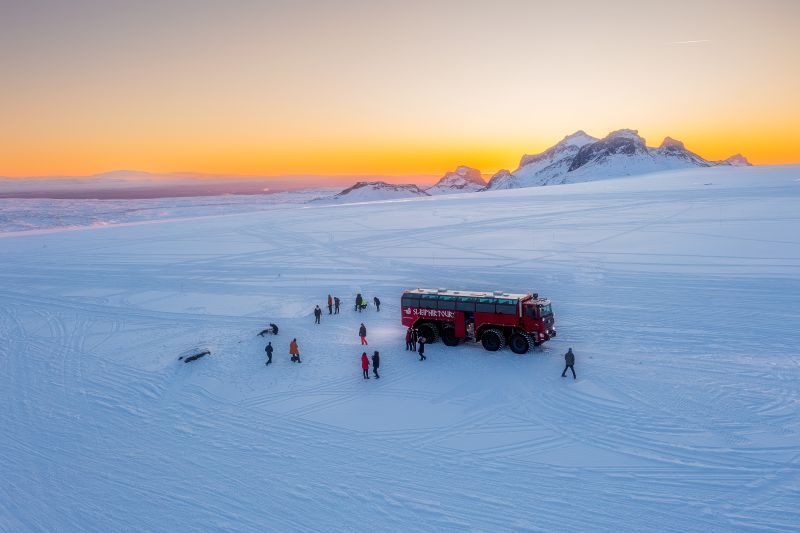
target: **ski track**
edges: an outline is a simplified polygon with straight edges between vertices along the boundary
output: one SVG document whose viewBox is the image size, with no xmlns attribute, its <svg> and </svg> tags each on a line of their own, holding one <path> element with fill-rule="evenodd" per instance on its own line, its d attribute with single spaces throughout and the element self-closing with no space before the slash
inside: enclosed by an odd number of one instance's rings
<svg viewBox="0 0 800 533">
<path fill-rule="evenodd" d="M 800 530 L 800 356 L 797 351 L 800 262 L 798 187 L 786 183 L 792 168 L 771 171 L 752 183 L 715 179 L 714 189 L 693 187 L 699 177 L 657 186 L 632 180 L 415 201 L 258 211 L 254 213 L 4 238 L 0 290 L 0 391 L 8 403 L 0 415 L 0 531 L 241 530 L 661 531 Z M 484 352 L 479 346 L 429 344 L 424 364 L 404 348 L 398 303 L 402 288 L 422 286 L 533 289 L 553 299 L 560 336 L 526 356 Z M 363 320 L 369 329 L 367 352 L 382 351 L 381 380 L 360 378 L 357 327 Z M 566 347 L 576 350 L 578 380 L 560 378 Z M 343 298 L 341 315 L 330 317 L 322 304 L 328 292 Z M 304 363 L 290 364 L 286 347 L 297 336 Z M 177 356 L 208 347 L 213 354 L 188 365 Z M 350 308 L 358 290 L 371 302 L 365 314 Z M 270 320 L 282 326 L 279 337 L 256 337 Z M 275 345 L 274 365 L 264 367 L 265 342 Z M 324 308 L 322 324 L 314 325 L 311 311 L 317 302 Z M 380 314 L 371 307 L 372 295 L 382 297 Z"/>
</svg>

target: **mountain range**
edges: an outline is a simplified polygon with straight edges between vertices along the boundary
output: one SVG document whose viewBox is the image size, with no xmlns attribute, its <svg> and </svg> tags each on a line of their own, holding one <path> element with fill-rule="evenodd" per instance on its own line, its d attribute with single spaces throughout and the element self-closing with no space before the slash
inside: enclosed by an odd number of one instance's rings
<svg viewBox="0 0 800 533">
<path fill-rule="evenodd" d="M 318 199 L 317 202 L 334 203 L 347 201 L 352 202 L 406 198 L 481 191 L 487 187 L 487 183 L 481 174 L 479 170 L 466 166 L 458 166 L 456 170 L 447 172 L 441 179 L 432 186 L 424 189 L 412 184 L 392 184 L 382 181 L 361 181 L 331 197 Z"/>
<path fill-rule="evenodd" d="M 741 166 L 750 164 L 740 153 L 723 161 L 710 161 L 687 149 L 682 142 L 668 137 L 657 147 L 649 147 L 636 130 L 622 129 L 610 133 L 602 139 L 595 138 L 581 131 L 569 135 L 552 147 L 538 154 L 522 156 L 518 169 L 513 171 L 501 170 L 491 178 L 485 190 L 494 190 L 557 184 L 574 183 L 674 169 L 723 165 Z"/>
<path fill-rule="evenodd" d="M 154 198 L 176 196 L 208 196 L 228 194 L 247 194 L 260 195 L 296 189 L 308 189 L 300 197 L 317 192 L 320 196 L 315 202 L 339 203 L 408 198 L 582 182 L 675 169 L 726 165 L 735 166 L 749 166 L 747 159 L 739 153 L 723 161 L 708 160 L 689 150 L 679 141 L 667 136 L 658 147 L 649 147 L 636 130 L 622 129 L 610 133 L 602 139 L 594 137 L 581 130 L 565 137 L 553 146 L 539 153 L 522 155 L 516 171 L 500 170 L 487 182 L 478 169 L 463 165 L 444 174 L 434 185 L 424 188 L 414 184 L 395 184 L 370 176 L 332 195 L 330 189 L 310 189 L 312 183 L 321 181 L 324 177 L 304 176 L 274 176 L 270 177 L 228 176 L 187 173 L 155 174 L 137 171 L 118 171 L 90 176 L 12 179 L 0 178 L 0 198 L 96 198 L 103 199 Z M 327 179 L 330 186 L 343 186 L 354 177 L 339 176 Z"/>
<path fill-rule="evenodd" d="M 493 175 L 487 184 L 479 170 L 466 166 L 460 166 L 454 171 L 447 172 L 436 184 L 424 190 L 414 185 L 394 185 L 379 181 L 369 182 L 360 182 L 329 199 L 333 201 L 360 201 L 509 189 L 558 184 L 574 183 L 675 169 L 723 165 L 738 166 L 749 166 L 747 159 L 739 153 L 723 161 L 710 161 L 687 149 L 681 141 L 666 137 L 658 147 L 648 147 L 644 138 L 639 135 L 637 130 L 621 129 L 610 133 L 602 139 L 593 137 L 581 130 L 567 136 L 555 145 L 540 153 L 522 156 L 518 167 L 515 171 L 502 170 Z"/>
</svg>

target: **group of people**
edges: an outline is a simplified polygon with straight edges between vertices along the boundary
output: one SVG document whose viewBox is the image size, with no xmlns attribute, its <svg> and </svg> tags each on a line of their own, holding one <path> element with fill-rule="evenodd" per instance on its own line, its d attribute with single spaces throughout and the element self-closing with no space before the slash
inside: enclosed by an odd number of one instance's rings
<svg viewBox="0 0 800 533">
<path fill-rule="evenodd" d="M 378 351 L 376 349 L 373 354 L 371 358 L 372 362 L 372 367 L 373 373 L 376 379 L 380 378 L 378 371 L 380 364 L 380 356 Z M 364 379 L 369 379 L 369 371 L 370 363 L 366 352 L 363 352 L 361 358 L 361 365 Z"/>
<path fill-rule="evenodd" d="M 362 293 L 357 293 L 356 297 L 355 302 L 354 310 L 361 312 L 367 308 L 367 303 L 361 294 Z M 375 306 L 377 312 L 379 312 L 381 303 L 379 298 L 376 295 L 373 299 L 373 303 Z"/>
<path fill-rule="evenodd" d="M 426 340 L 416 328 L 409 327 L 405 335 L 406 345 L 406 351 L 418 352 L 420 361 L 426 361 L 425 348 Z M 574 368 L 575 357 L 571 347 L 564 355 L 565 367 L 562 373 L 562 377 L 566 377 L 566 371 L 571 370 L 575 381 L 576 375 Z M 301 363 L 300 354 L 297 341 L 295 337 L 290 343 L 289 350 L 290 360 L 297 363 Z M 328 295 L 328 306 L 329 314 L 338 314 L 341 302 L 339 298 Z M 361 354 L 361 365 L 364 380 L 369 378 L 370 359 L 365 351 Z M 375 378 L 379 380 L 380 355 L 376 349 L 371 357 L 372 369 Z M 368 345 L 367 336 L 367 328 L 362 321 L 358 333 L 362 347 Z M 274 348 L 269 341 L 265 349 L 267 356 L 266 366 L 271 365 Z M 366 307 L 362 295 L 357 293 L 355 307 L 359 312 Z M 320 324 L 322 312 L 320 306 L 316 305 L 314 310 L 315 324 Z M 269 331 L 277 335 L 277 326 L 270 324 L 272 330 L 263 330 L 261 335 Z M 378 312 L 380 307 L 380 301 L 376 295 L 374 303 Z"/>
<path fill-rule="evenodd" d="M 327 304 L 329 315 L 335 314 L 339 314 L 340 307 L 341 301 L 338 297 L 334 297 L 328 294 L 327 299 Z M 316 305 L 314 310 L 315 324 L 320 324 L 321 322 L 322 311 L 319 305 Z"/>
<path fill-rule="evenodd" d="M 426 341 L 425 337 L 420 335 L 417 329 L 409 327 L 407 330 L 405 338 L 406 342 L 406 351 L 418 352 L 421 362 L 427 359 L 424 354 Z"/>
<path fill-rule="evenodd" d="M 302 363 L 297 339 L 293 338 L 289 346 L 290 361 L 298 363 Z M 335 314 L 339 314 L 341 301 L 340 299 L 329 294 L 327 298 L 327 306 L 330 315 Z M 376 379 L 380 378 L 378 371 L 380 364 L 380 355 L 376 349 L 371 357 L 373 373 Z M 369 374 L 370 362 L 366 352 L 362 352 L 361 361 L 364 379 L 369 379 Z M 359 326 L 358 334 L 362 346 L 368 345 L 367 336 L 367 328 L 363 322 Z M 274 351 L 271 341 L 266 344 L 265 351 L 267 358 L 265 366 L 272 364 L 272 358 Z M 366 305 L 362 295 L 358 293 L 355 301 L 356 309 L 360 312 Z M 314 311 L 315 324 L 321 324 L 322 310 L 319 305 L 316 305 Z M 270 323 L 270 328 L 262 331 L 260 335 L 267 333 L 277 334 L 277 327 Z M 380 299 L 377 296 L 372 299 L 378 312 L 380 309 Z"/>
<path fill-rule="evenodd" d="M 330 315 L 339 314 L 341 302 L 340 298 L 328 294 L 327 299 L 327 307 Z M 366 301 L 360 293 L 356 294 L 354 310 L 361 312 L 367 307 Z M 319 305 L 316 305 L 313 313 L 315 318 L 315 324 L 320 324 L 321 322 L 322 310 Z M 376 296 L 372 299 L 377 312 L 379 312 L 381 303 L 379 298 Z"/>
<path fill-rule="evenodd" d="M 296 337 L 290 343 L 289 349 L 290 359 L 292 362 L 301 363 L 300 354 L 298 345 Z M 267 360 L 265 363 L 266 366 L 272 364 L 272 357 L 274 349 L 270 341 L 265 348 L 265 351 L 267 356 Z"/>
</svg>

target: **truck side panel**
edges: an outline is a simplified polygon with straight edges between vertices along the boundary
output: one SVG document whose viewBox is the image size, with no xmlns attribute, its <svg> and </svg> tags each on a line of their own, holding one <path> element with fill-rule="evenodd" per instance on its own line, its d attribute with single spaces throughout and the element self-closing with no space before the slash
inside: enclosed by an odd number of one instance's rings
<svg viewBox="0 0 800 533">
<path fill-rule="evenodd" d="M 412 327 L 418 320 L 429 320 L 439 322 L 453 322 L 460 318 L 463 323 L 463 313 L 451 310 L 433 309 L 410 307 L 401 307 L 402 322 L 405 327 Z"/>
<path fill-rule="evenodd" d="M 519 317 L 512 315 L 508 315 L 492 313 L 484 313 L 476 312 L 474 316 L 475 318 L 475 324 L 476 330 L 486 324 L 505 326 L 512 327 L 519 325 Z"/>
</svg>

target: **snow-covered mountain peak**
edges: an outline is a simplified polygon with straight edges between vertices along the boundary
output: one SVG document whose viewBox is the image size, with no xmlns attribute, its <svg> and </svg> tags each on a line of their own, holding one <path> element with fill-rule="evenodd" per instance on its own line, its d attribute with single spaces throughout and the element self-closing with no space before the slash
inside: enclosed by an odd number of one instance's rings
<svg viewBox="0 0 800 533">
<path fill-rule="evenodd" d="M 593 138 L 581 130 L 565 137 L 555 145 L 539 154 L 523 156 L 519 167 L 513 172 L 501 171 L 491 178 L 486 190 L 503 189 L 565 183 L 572 183 L 673 169 L 710 166 L 715 164 L 734 165 L 747 165 L 746 159 L 734 157 L 722 162 L 713 163 L 688 150 L 682 142 L 667 136 L 658 148 L 649 148 L 644 138 L 635 129 L 621 129 L 612 132 L 601 139 Z"/>
<path fill-rule="evenodd" d="M 677 164 L 685 164 L 688 166 L 709 166 L 712 164 L 700 156 L 688 150 L 684 143 L 667 136 L 657 149 L 649 149 L 654 158 L 659 159 L 669 163 L 668 167 L 673 167 Z"/>
<path fill-rule="evenodd" d="M 516 185 L 517 179 L 515 175 L 506 169 L 502 169 L 491 177 L 488 184 L 484 190 L 498 190 L 515 188 L 519 185 Z"/>
<path fill-rule="evenodd" d="M 640 137 L 637 130 L 621 129 L 610 133 L 604 138 L 594 143 L 588 144 L 582 147 L 569 165 L 568 172 L 574 171 L 589 164 L 605 164 L 621 156 L 646 158 L 650 157 L 644 138 Z"/>
<path fill-rule="evenodd" d="M 331 203 L 373 201 L 428 196 L 430 195 L 416 185 L 410 184 L 392 184 L 381 181 L 361 181 L 328 198 L 320 198 L 318 202 Z"/>
<path fill-rule="evenodd" d="M 463 165 L 460 166 L 453 172 L 459 176 L 472 180 L 484 181 L 479 170 L 474 168 Z M 451 172 L 447 174 L 452 174 Z"/>
<path fill-rule="evenodd" d="M 555 145 L 541 153 L 529 155 L 523 155 L 520 162 L 519 168 L 525 167 L 533 164 L 540 169 L 560 160 L 569 155 L 576 153 L 579 149 L 588 144 L 595 143 L 598 139 L 590 136 L 582 130 L 578 131 L 565 137 Z"/>
<path fill-rule="evenodd" d="M 482 189 L 486 186 L 486 182 L 478 169 L 462 165 L 454 171 L 447 172 L 435 185 L 425 190 L 429 194 L 446 194 L 464 192 L 474 192 Z"/>
<path fill-rule="evenodd" d="M 566 136 L 557 144 L 566 146 L 566 145 L 582 147 L 583 146 L 590 143 L 596 142 L 598 139 L 589 135 L 583 130 L 579 130 L 571 134 Z"/>
<path fill-rule="evenodd" d="M 668 136 L 664 138 L 664 139 L 659 147 L 660 149 L 669 150 L 685 150 L 685 146 L 683 142 L 672 138 Z"/>
<path fill-rule="evenodd" d="M 752 164 L 748 161 L 746 157 L 738 153 L 724 160 L 717 162 L 718 165 L 739 166 L 752 166 Z"/>
<path fill-rule="evenodd" d="M 638 130 L 628 129 L 621 129 L 612 132 L 607 135 L 603 140 L 616 139 L 628 139 L 643 143 L 644 145 L 645 139 L 638 135 Z"/>
</svg>

